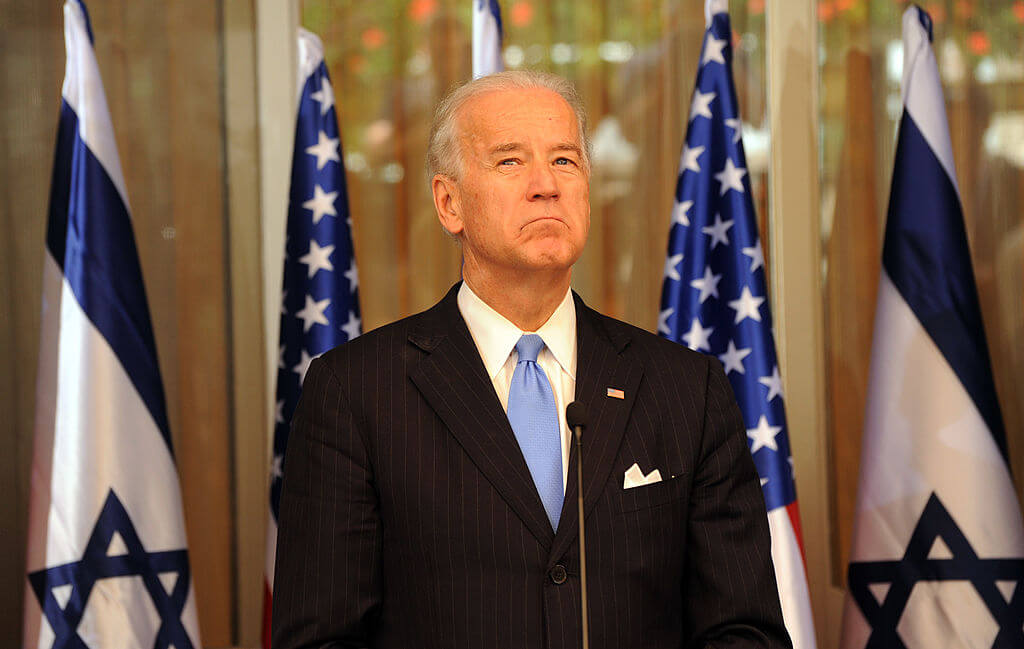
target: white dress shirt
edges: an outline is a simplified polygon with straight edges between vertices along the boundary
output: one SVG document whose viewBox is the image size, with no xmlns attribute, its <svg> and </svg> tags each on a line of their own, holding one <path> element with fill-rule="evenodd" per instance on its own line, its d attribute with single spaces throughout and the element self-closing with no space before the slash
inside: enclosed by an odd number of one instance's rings
<svg viewBox="0 0 1024 649">
<path fill-rule="evenodd" d="M 571 290 L 567 290 L 565 297 L 547 321 L 535 332 L 523 331 L 488 305 L 463 282 L 457 296 L 458 307 L 466 323 L 502 406 L 507 414 L 509 390 L 518 358 L 515 346 L 522 335 L 534 332 L 543 339 L 545 346 L 539 353 L 537 362 L 547 376 L 553 390 L 561 433 L 563 493 L 567 478 L 571 434 L 565 418 L 565 407 L 574 400 L 577 346 L 576 312 Z"/>
</svg>

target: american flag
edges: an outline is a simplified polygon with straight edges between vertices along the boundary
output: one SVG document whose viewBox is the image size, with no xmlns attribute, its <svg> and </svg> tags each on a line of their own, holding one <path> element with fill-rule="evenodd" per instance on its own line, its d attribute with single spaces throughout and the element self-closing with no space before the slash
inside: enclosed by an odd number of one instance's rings
<svg viewBox="0 0 1024 649">
<path fill-rule="evenodd" d="M 270 493 L 270 520 L 268 529 L 264 626 L 264 647 L 270 646 L 271 601 L 283 464 L 291 418 L 299 399 L 303 379 L 312 359 L 334 347 L 358 336 L 361 331 L 357 271 L 354 254 L 336 106 L 320 39 L 309 31 L 300 28 L 298 38 L 299 99 L 288 211 L 282 293 L 273 450 Z"/>
<path fill-rule="evenodd" d="M 706 7 L 707 26 L 679 169 L 657 330 L 662 336 L 717 357 L 723 364 L 744 416 L 750 450 L 760 475 L 772 534 L 772 550 L 786 625 L 797 649 L 814 648 L 815 639 L 801 545 L 799 520 L 780 374 L 774 345 L 762 247 L 759 239 L 741 135 L 741 121 L 731 71 L 731 29 L 725 1 L 708 0 Z"/>
</svg>

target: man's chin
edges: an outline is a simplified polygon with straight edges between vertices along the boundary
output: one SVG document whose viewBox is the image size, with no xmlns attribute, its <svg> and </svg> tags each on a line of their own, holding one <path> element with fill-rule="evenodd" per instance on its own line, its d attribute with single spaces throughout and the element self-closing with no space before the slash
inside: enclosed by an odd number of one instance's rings
<svg viewBox="0 0 1024 649">
<path fill-rule="evenodd" d="M 522 266 L 526 270 L 531 270 L 539 272 L 549 272 L 568 271 L 576 262 L 581 254 L 575 250 L 566 246 L 555 247 L 532 250 L 524 257 Z"/>
</svg>

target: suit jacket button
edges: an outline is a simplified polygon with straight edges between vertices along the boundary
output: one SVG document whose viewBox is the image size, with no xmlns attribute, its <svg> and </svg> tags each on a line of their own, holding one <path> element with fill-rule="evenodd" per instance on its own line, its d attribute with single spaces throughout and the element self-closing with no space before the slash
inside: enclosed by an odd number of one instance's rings
<svg viewBox="0 0 1024 649">
<path fill-rule="evenodd" d="M 567 572 L 564 566 L 557 564 L 550 570 L 549 575 L 550 579 L 556 584 L 563 584 L 567 578 Z"/>
</svg>

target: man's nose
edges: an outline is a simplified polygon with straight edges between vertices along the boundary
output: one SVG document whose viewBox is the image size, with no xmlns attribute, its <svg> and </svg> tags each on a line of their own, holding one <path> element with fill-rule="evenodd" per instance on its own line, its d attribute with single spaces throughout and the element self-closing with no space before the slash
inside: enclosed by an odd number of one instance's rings
<svg viewBox="0 0 1024 649">
<path fill-rule="evenodd" d="M 530 180 L 528 188 L 528 196 L 530 200 L 557 199 L 560 194 L 556 174 L 549 164 L 537 164 L 531 169 Z"/>
</svg>

